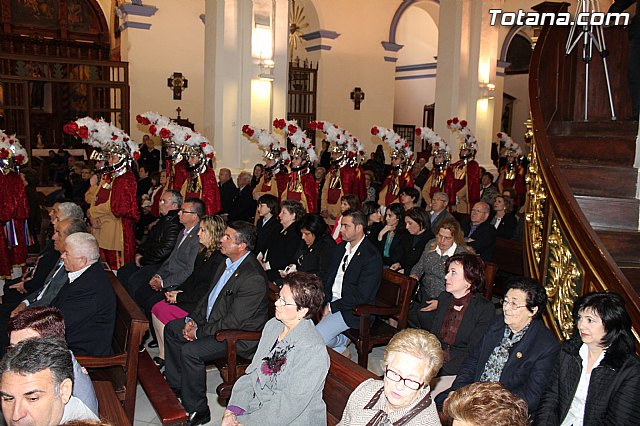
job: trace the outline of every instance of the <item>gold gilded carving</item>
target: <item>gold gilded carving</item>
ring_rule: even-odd
[[[528,174],[526,178],[526,182],[528,187],[528,195],[526,203],[525,218],[527,224],[529,235],[529,242],[532,246],[534,256],[536,264],[536,269],[538,269],[542,255],[544,216],[544,208],[546,197],[546,190],[539,167],[536,150],[536,145],[533,141],[528,157],[529,161]]]
[[[572,311],[575,299],[579,296],[576,290],[583,274],[574,256],[565,239],[556,219],[554,217],[548,239],[549,256],[548,261],[548,273],[544,284],[549,301],[549,308],[558,328],[559,333],[563,339],[569,338],[573,329],[573,322]]]

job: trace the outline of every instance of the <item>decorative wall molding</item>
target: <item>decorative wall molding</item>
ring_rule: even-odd
[[[437,69],[437,63],[424,63],[422,64],[414,64],[401,66],[397,66],[396,68],[396,72],[405,72],[422,70],[433,69]]]
[[[136,29],[148,30],[151,28],[151,24],[149,23],[136,22],[132,21],[127,21],[120,25],[120,31],[123,31],[129,28]]]
[[[407,80],[419,79],[436,78],[436,74],[432,74],[421,74],[405,76],[396,76],[395,79],[396,81]]]
[[[305,47],[306,52],[311,52],[321,50],[330,51],[332,47],[331,43],[335,40],[342,35],[335,31],[320,29],[320,30],[305,34],[300,37],[308,42],[312,42],[317,43],[310,46]]]
[[[384,60],[387,62],[395,62],[393,63],[397,62],[398,58],[397,57],[385,56],[384,55]]]
[[[125,3],[118,7],[125,14],[135,16],[139,16],[150,17],[154,15],[158,11],[157,7],[150,5],[137,5]]]
[[[321,45],[323,44],[319,45],[316,45],[307,47],[304,49],[308,52],[316,51],[320,50],[324,50],[328,51],[332,49],[332,46],[326,45]]]

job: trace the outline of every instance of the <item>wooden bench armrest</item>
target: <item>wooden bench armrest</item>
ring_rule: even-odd
[[[111,382],[107,381],[92,381],[99,407],[99,416],[103,419],[114,425],[131,425],[131,422],[127,416]]]
[[[76,356],[78,363],[82,366],[86,368],[99,368],[115,366],[126,366],[126,354],[117,354],[119,355],[103,356],[86,356],[80,355]]]
[[[163,426],[186,425],[188,417],[186,412],[162,375],[160,371],[151,358],[147,351],[145,351],[139,354],[138,374],[137,375],[143,389]]]
[[[259,331],[252,331],[233,329],[227,329],[223,330],[220,330],[215,333],[215,339],[219,342],[227,341],[227,344],[235,344],[239,340],[260,340],[262,333]]]
[[[361,316],[368,316],[375,315],[386,316],[395,315],[400,312],[400,307],[385,307],[373,305],[365,305],[357,305],[353,310],[356,315]]]

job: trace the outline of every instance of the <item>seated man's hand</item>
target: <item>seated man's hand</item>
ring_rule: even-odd
[[[19,282],[9,286],[10,289],[14,289],[20,293],[20,294],[24,294],[26,293],[26,289],[24,287],[25,282],[23,281],[21,281]]]
[[[401,268],[401,264],[399,262],[395,262],[397,263],[392,264],[389,268],[394,271],[396,271],[400,269]]]
[[[183,337],[188,341],[194,341],[195,339],[196,326],[194,321],[193,320],[189,320],[185,325],[183,329]]]
[[[156,291],[158,291],[162,290],[163,286],[162,280],[158,275],[154,275],[149,282],[150,287]]]
[[[421,278],[416,274],[410,274],[410,277],[415,279],[418,280]]]
[[[14,317],[26,309],[26,304],[23,302],[21,302],[10,314],[10,318],[12,318]]]

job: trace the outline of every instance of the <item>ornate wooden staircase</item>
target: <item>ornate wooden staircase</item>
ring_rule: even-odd
[[[530,69],[530,94],[534,139],[532,148],[525,242],[525,253],[529,273],[546,287],[550,300],[547,319],[559,336],[568,337],[573,321],[571,311],[575,299],[586,292],[609,290],[622,294],[634,324],[634,332],[639,342],[640,320],[640,202],[638,198],[638,169],[634,167],[638,122],[611,120],[601,58],[597,57],[591,62],[588,111],[589,121],[583,121],[585,69],[581,56],[581,46],[568,56],[564,51],[570,27],[553,26],[543,28],[535,48]],[[625,28],[605,28],[605,38],[611,52],[608,58],[614,104],[618,117],[627,118],[630,114],[630,102],[626,80],[627,35]],[[545,2],[533,8],[540,12],[566,12],[568,4]]]

